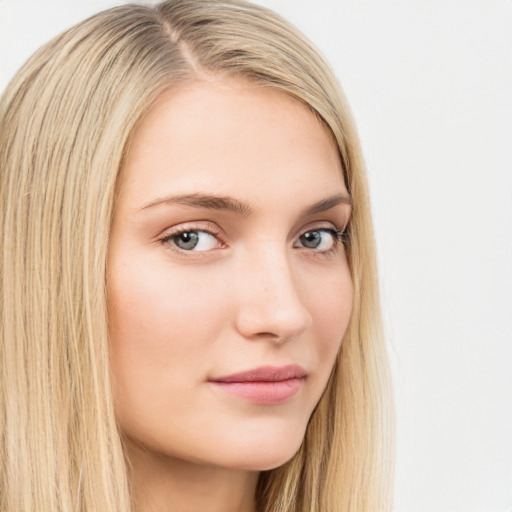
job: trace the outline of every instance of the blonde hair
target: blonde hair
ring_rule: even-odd
[[[127,5],[105,11],[73,27],[40,49],[18,72],[0,100],[0,222],[2,226],[0,318],[0,509],[5,512],[129,511],[133,508],[123,449],[115,418],[110,383],[105,267],[119,171],[135,128],[160,93],[174,85],[213,76],[237,75],[294,96],[319,116],[331,131],[338,144],[346,182],[353,199],[353,214],[349,227],[349,259],[355,290],[352,318],[327,389],[312,416],[301,449],[287,464],[260,475],[257,498],[261,512],[378,512],[391,510],[392,417],[387,360],[382,338],[373,235],[364,165],[355,126],[346,100],[329,66],[301,33],[272,11],[239,0],[169,0],[155,6]]]

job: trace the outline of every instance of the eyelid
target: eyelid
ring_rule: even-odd
[[[342,234],[346,233],[348,225],[348,222],[343,224],[343,227],[334,222],[330,221],[317,221],[309,224],[300,229],[295,237],[298,238],[309,231],[322,230],[331,230],[336,232]]]
[[[158,236],[160,239],[178,233],[186,231],[204,231],[209,233],[213,235],[222,234],[222,230],[218,226],[217,224],[209,220],[197,220],[183,221],[176,224],[168,227]]]

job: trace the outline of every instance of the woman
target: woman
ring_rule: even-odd
[[[335,79],[327,64],[298,31],[271,11],[240,1],[170,0],[153,7],[126,5],[96,15],[54,39],[32,57],[11,82],[0,102],[2,262],[2,441],[0,507],[3,511],[195,510],[280,511],[389,511],[390,438],[386,356],[381,338],[372,230],[363,164],[353,120]]]

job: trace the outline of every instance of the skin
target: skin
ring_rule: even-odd
[[[348,198],[336,146],[323,124],[298,101],[279,91],[261,87],[237,78],[201,81],[168,91],[157,101],[138,128],[126,159],[112,228],[107,273],[112,364],[116,411],[130,461],[135,496],[142,512],[176,510],[184,511],[254,512],[254,494],[259,472],[284,464],[300,447],[310,415],[324,391],[350,318],[353,288],[344,247],[332,230],[346,227],[351,206],[340,198]],[[295,396],[276,404],[259,404],[222,390],[211,379],[264,366],[280,366],[298,364],[308,373]],[[197,201],[198,194],[231,198],[223,202]],[[313,205],[334,197],[330,203],[304,214]],[[192,250],[191,237],[199,242]]]

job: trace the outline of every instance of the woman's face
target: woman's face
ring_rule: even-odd
[[[353,298],[353,287],[340,233],[349,221],[350,207],[336,146],[321,122],[298,101],[281,92],[236,79],[197,83],[169,91],[157,101],[136,132],[124,165],[119,200],[112,226],[107,277],[112,362],[116,414],[125,438],[154,453],[199,464],[234,469],[263,470],[281,465],[294,455],[302,441],[307,423],[325,388],[349,320]]]

